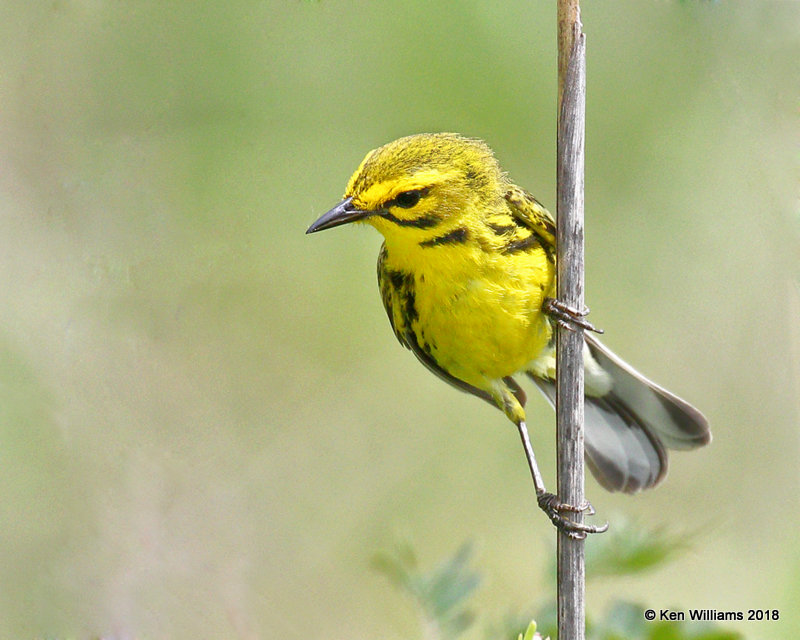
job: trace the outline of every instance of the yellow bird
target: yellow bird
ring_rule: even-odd
[[[583,510],[559,503],[544,487],[529,444],[524,412],[525,394],[512,376],[523,373],[529,375],[552,404],[555,396],[555,321],[570,322],[589,328],[555,300],[555,220],[533,196],[509,180],[485,142],[450,133],[415,135],[398,139],[368,153],[348,183],[343,200],[309,227],[308,234],[355,221],[371,224],[385,237],[378,261],[378,278],[383,302],[395,335],[428,369],[453,386],[494,404],[519,428],[526,451],[540,505],[557,525],[579,535],[600,529],[561,517],[559,510]],[[712,440],[707,420],[696,408],[641,375],[588,333],[584,353],[585,387],[585,447],[587,464],[600,484],[608,490],[632,493],[655,486],[665,477],[668,468],[667,449],[694,449]]]

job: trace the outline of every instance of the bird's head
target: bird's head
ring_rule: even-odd
[[[367,222],[380,231],[388,241],[404,238],[417,243],[465,222],[466,217],[477,216],[489,206],[502,200],[507,180],[488,146],[481,141],[450,133],[414,135],[398,139],[368,153],[349,181],[343,201],[322,216],[308,228],[307,234],[356,221]]]

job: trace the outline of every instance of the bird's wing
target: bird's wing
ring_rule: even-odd
[[[550,255],[554,255],[556,247],[555,243],[556,225],[552,214],[531,194],[522,188],[512,185],[506,193],[505,198],[514,217],[518,222],[530,229],[539,240],[542,246]]]
[[[420,345],[411,323],[410,318],[415,316],[413,288],[413,276],[391,271],[385,267],[387,252],[384,245],[378,257],[378,279],[382,300],[394,333],[401,344],[412,351],[419,361],[434,374],[455,388],[474,395],[496,406],[494,399],[486,392],[455,377],[438,364],[431,354]]]

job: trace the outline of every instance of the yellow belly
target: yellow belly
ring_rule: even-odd
[[[502,378],[522,370],[543,351],[550,339],[551,329],[540,308],[545,297],[553,294],[554,267],[544,256],[519,255],[500,259],[477,268],[472,263],[469,276],[452,267],[447,274],[431,274],[416,278],[415,299],[418,319],[411,324],[420,344],[425,346],[437,363],[453,375],[480,388],[487,389],[488,381]]]

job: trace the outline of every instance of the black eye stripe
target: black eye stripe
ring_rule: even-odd
[[[399,226],[425,229],[433,227],[439,224],[442,220],[435,214],[427,214],[421,217],[415,218],[409,220],[405,219],[400,219],[393,215],[388,210],[384,209],[379,215],[383,218],[396,224]]]

